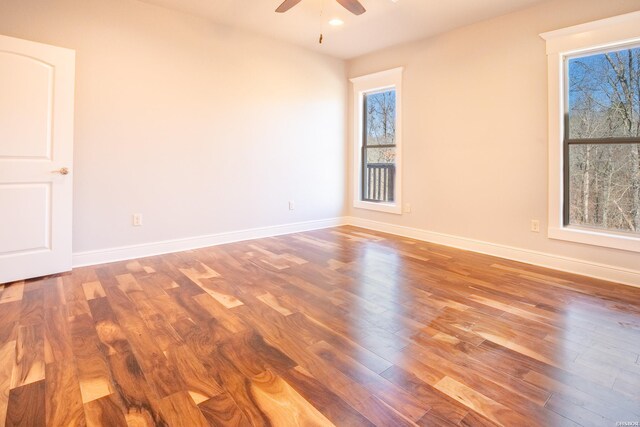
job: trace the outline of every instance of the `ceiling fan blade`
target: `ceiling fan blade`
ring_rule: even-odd
[[[283,13],[287,11],[299,3],[302,0],[285,0],[276,10],[276,12],[281,13]]]
[[[356,15],[360,15],[367,11],[366,10],[358,0],[336,0],[336,1],[349,11]]]

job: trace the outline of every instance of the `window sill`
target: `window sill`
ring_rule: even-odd
[[[559,228],[549,227],[548,232],[548,237],[552,239],[569,241],[574,242],[598,246],[636,252],[640,252],[640,236],[629,235],[623,234],[609,233],[602,231],[572,226]]]
[[[402,214],[401,208],[400,204],[396,203],[393,204],[389,203],[381,203],[369,202],[358,200],[354,200],[353,206],[356,208],[383,212],[387,213],[398,214],[398,215]]]

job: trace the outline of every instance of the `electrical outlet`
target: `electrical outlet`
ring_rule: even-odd
[[[142,214],[137,213],[132,215],[132,225],[135,226],[142,226],[143,224],[143,219]]]
[[[293,211],[294,209],[295,211],[295,201],[290,201],[288,202],[289,206],[289,210]]]
[[[410,213],[412,212],[412,208],[410,203],[405,203],[404,206],[403,212],[406,213]]]
[[[539,233],[540,231],[540,224],[539,220],[531,220],[531,232]]]

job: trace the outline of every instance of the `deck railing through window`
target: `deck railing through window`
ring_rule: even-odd
[[[364,180],[365,182],[363,200],[377,202],[394,202],[395,174],[395,164],[379,163],[367,163]]]

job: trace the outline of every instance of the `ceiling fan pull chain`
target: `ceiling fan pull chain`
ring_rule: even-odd
[[[322,44],[323,40],[323,13],[325,2],[325,0],[321,0],[320,19],[320,29],[319,44]]]

